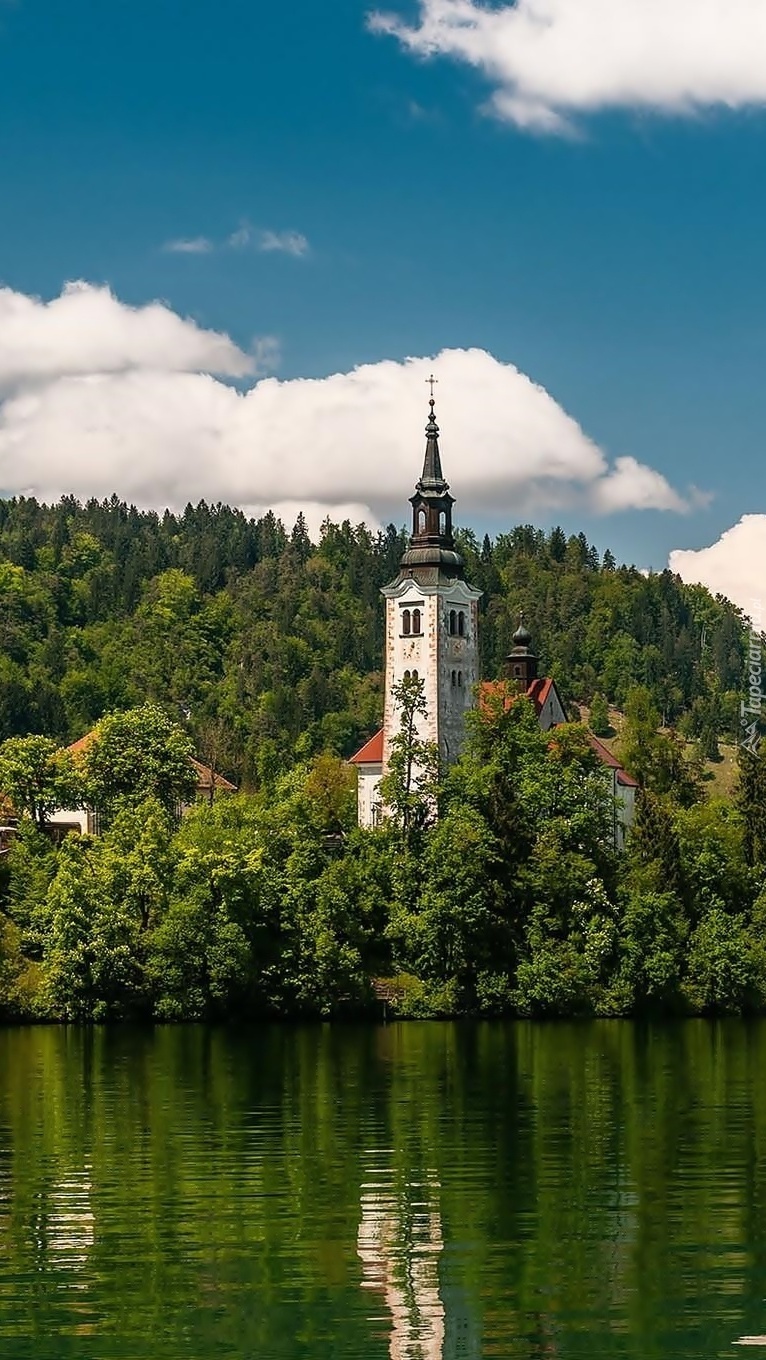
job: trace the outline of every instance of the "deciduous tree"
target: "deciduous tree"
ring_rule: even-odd
[[[0,790],[7,796],[18,813],[28,815],[40,830],[44,829],[51,814],[58,809],[81,806],[83,799],[83,784],[71,755],[66,750],[61,750],[53,739],[39,735],[9,738],[0,747]]]
[[[147,704],[132,710],[109,714],[97,725],[91,742],[86,749],[82,761],[83,774],[89,800],[101,815],[103,826],[108,824],[122,803],[140,804],[151,798],[156,799],[170,813],[175,814],[181,804],[193,801],[196,787],[196,775],[192,765],[193,745],[186,732],[156,705]]]
[[[393,702],[399,713],[399,730],[392,739],[387,772],[381,782],[380,791],[386,809],[406,840],[413,834],[424,829],[435,818],[439,772],[438,746],[420,737],[420,724],[428,715],[423,681],[418,677],[406,677],[393,687]]]

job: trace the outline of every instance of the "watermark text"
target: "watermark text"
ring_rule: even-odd
[[[758,752],[761,740],[759,728],[763,702],[762,685],[763,654],[762,649],[762,603],[760,599],[753,599],[751,611],[751,626],[749,637],[747,660],[747,697],[742,699],[740,709],[741,745],[753,754]]]

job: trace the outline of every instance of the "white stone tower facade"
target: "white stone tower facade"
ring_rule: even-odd
[[[385,696],[382,765],[387,766],[391,740],[399,729],[399,715],[392,692],[408,673],[420,677],[428,712],[419,722],[419,736],[438,745],[442,763],[452,764],[461,753],[465,735],[465,715],[475,702],[475,688],[479,680],[478,603],[482,593],[466,582],[463,561],[455,549],[452,528],[453,499],[442,471],[433,395],[426,430],[427,441],[422,475],[411,498],[414,527],[396,579],[383,589],[386,605]]]

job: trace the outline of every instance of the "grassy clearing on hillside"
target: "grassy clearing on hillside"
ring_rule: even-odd
[[[734,797],[737,779],[737,746],[720,741],[719,745],[721,756],[720,761],[705,761],[703,777],[704,787],[708,797],[730,799]],[[613,735],[599,738],[603,743],[616,757],[620,759],[620,744],[624,715],[622,711],[609,707],[609,720]],[[580,709],[582,721],[589,724],[590,712],[588,706],[581,704]],[[687,741],[686,746],[691,748],[693,743]]]

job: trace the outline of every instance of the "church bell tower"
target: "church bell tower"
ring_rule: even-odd
[[[506,660],[506,669],[508,678],[517,683],[521,688],[522,692],[526,693],[538,676],[538,659],[532,648],[532,636],[526,624],[522,613],[519,619],[519,625],[513,636],[513,647]]]
[[[478,603],[482,592],[466,583],[463,560],[455,549],[452,528],[453,497],[442,471],[432,379],[423,470],[412,497],[412,532],[396,578],[382,592],[386,600],[386,654],[383,744],[383,770],[387,767],[391,740],[399,729],[399,714],[393,696],[394,686],[409,675],[422,679],[427,712],[419,721],[420,738],[438,744],[441,761],[449,765],[459,757],[465,738],[465,713],[474,706],[478,672]]]

